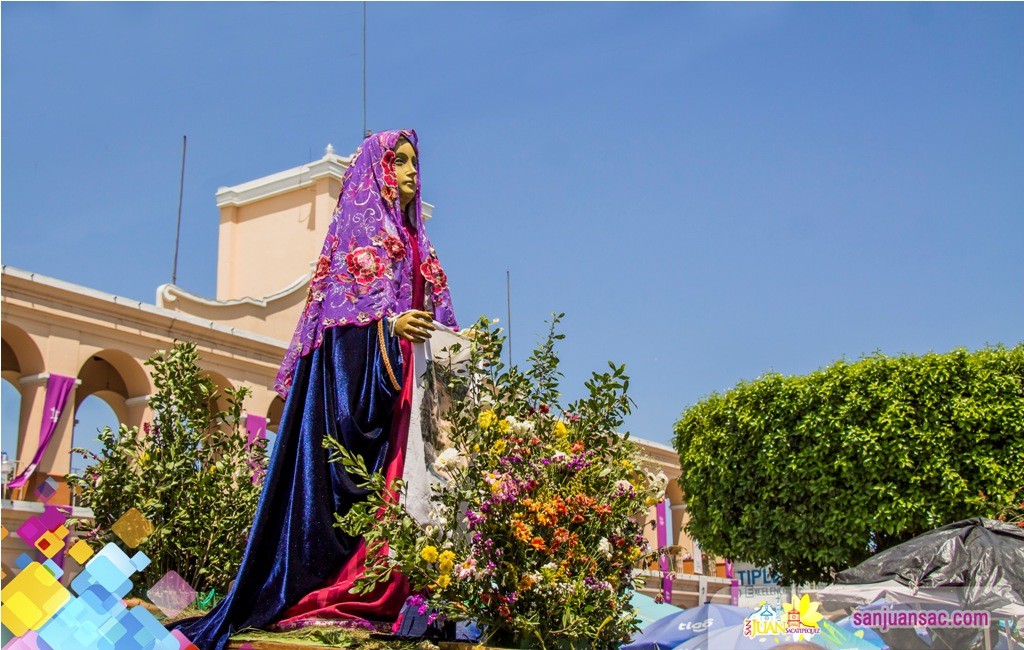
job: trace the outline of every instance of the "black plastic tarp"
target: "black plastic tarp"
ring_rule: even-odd
[[[966,609],[993,611],[1009,604],[1024,606],[1024,529],[992,519],[972,518],[941,527],[878,553],[860,564],[839,573],[835,584],[865,584],[894,580],[915,590],[937,587],[955,587],[960,595],[962,607]]]

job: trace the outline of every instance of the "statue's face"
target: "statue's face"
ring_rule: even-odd
[[[417,166],[418,160],[415,148],[409,141],[403,138],[399,141],[395,151],[395,169],[401,206],[403,210],[414,199],[416,192]]]

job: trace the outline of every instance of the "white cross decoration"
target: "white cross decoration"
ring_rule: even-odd
[[[51,422],[55,424],[58,422],[62,412],[55,407],[51,407]]]

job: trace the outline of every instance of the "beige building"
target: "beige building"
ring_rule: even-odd
[[[306,296],[306,289],[340,190],[342,174],[351,160],[328,149],[322,159],[216,192],[220,218],[216,297],[207,299],[170,284],[157,287],[155,304],[148,304],[6,266],[2,270],[2,377],[21,394],[14,475],[23,469],[38,447],[44,408],[46,381],[50,373],[78,379],[42,459],[25,489],[4,490],[3,523],[11,531],[39,506],[34,489],[49,477],[60,486],[51,503],[72,502],[63,478],[69,472],[75,409],[91,394],[105,401],[124,425],[139,426],[150,417],[147,402],[154,389],[143,363],[155,351],[171,347],[177,339],[197,342],[203,368],[222,388],[247,386],[253,393],[245,402],[247,413],[268,420],[267,428],[274,431],[284,403],[271,387]],[[669,542],[690,553],[693,545],[683,532],[685,505],[675,480],[680,472],[675,452],[663,445],[638,439],[654,468],[663,470],[670,479]],[[714,594],[728,581],[697,578],[677,581],[678,602],[696,604],[699,581]],[[17,553],[10,539],[4,543],[4,563]],[[425,204],[424,213],[429,217],[433,207]]]

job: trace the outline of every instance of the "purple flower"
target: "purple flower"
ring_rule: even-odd
[[[444,623],[445,618],[443,613],[439,612],[432,612],[428,618],[428,625],[432,624],[439,619]]]

